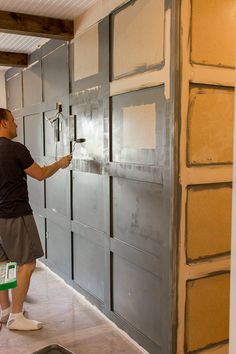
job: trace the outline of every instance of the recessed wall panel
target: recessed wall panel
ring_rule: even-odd
[[[87,160],[93,160],[97,162],[103,158],[104,154],[104,118],[103,114],[102,107],[103,102],[98,100],[97,96],[93,103],[82,104],[74,107],[74,112],[76,115],[76,138],[86,138],[86,142],[82,144],[76,144],[73,155],[75,159],[77,158]]]
[[[191,58],[192,62],[204,65],[209,65],[229,67],[235,67],[235,54],[236,32],[236,24],[235,17],[236,5],[235,0],[229,0],[225,1],[219,0],[192,0],[191,32],[192,36],[191,41]]]
[[[36,63],[29,68],[23,71],[23,88],[24,102],[24,106],[28,106],[39,103],[42,101],[42,78],[41,67],[41,63],[42,62],[38,61]]]
[[[192,87],[190,93],[190,103],[188,119],[188,162],[190,165],[209,164],[232,163],[233,155],[233,133],[234,111],[234,90],[232,89],[203,86],[201,87]]]
[[[45,257],[45,221],[44,217],[41,216],[35,213],[34,214],[34,218],[36,223],[40,238],[41,242],[44,252],[44,259]]]
[[[74,81],[75,81],[97,74],[99,71],[99,44],[98,25],[95,25],[90,29],[82,34],[78,37],[74,39]]]
[[[53,263],[57,270],[63,275],[70,276],[71,272],[71,233],[61,227],[48,219],[47,220],[47,234],[48,232],[47,241],[47,256],[51,263]]]
[[[73,174],[73,219],[83,224],[88,225],[102,231],[104,230],[104,177],[96,174],[82,173],[74,171]]]
[[[68,44],[61,45],[56,49],[44,57],[43,56],[42,63],[43,87],[43,95],[44,101],[50,100],[54,97],[63,96],[68,95],[69,89],[69,79],[68,56]]]
[[[186,340],[187,352],[194,352],[202,348],[213,346],[218,343],[228,340],[229,336],[229,299],[230,277],[229,273],[227,273],[195,280],[188,281],[187,284],[186,320]]]
[[[157,278],[152,274],[116,255],[113,255],[113,282],[114,286],[113,294],[114,312],[125,319],[142,333],[155,342],[160,343],[162,330],[162,322],[160,317],[163,312],[161,298],[161,284],[160,279]]]
[[[231,234],[232,189],[230,185],[211,185],[197,187],[192,187],[188,189],[187,206],[187,258],[193,260],[226,253],[230,252]]]
[[[51,110],[44,113],[45,135],[45,155],[49,157],[49,156],[57,159],[61,156],[67,155],[69,152],[69,122],[65,113],[65,119],[62,118],[56,119],[57,110]],[[50,121],[55,121],[51,123]]]
[[[152,253],[157,254],[160,248],[161,236],[161,228],[163,217],[162,211],[163,209],[163,200],[162,191],[158,185],[145,182],[141,182],[119,178],[113,178],[113,229],[114,237],[119,239],[139,249]]]
[[[50,124],[50,119],[54,121],[55,115],[56,117],[57,111],[55,110],[44,112],[45,135],[45,155],[57,158],[58,154],[59,145],[58,142],[58,135],[59,125],[57,121],[55,121],[55,123]]]
[[[74,234],[74,279],[76,283],[89,292],[94,295],[101,300],[104,301],[104,294],[105,260],[104,249],[100,246],[75,233]],[[89,231],[92,237],[96,239],[96,230],[90,229]]]
[[[22,76],[20,73],[15,75],[6,81],[6,89],[7,101],[8,109],[12,111],[13,110],[18,109],[22,107]]]
[[[39,181],[30,177],[31,176],[27,176],[28,181],[28,185],[29,199],[31,205],[34,210],[34,206],[35,206],[42,209],[44,208],[44,183],[43,181]]]
[[[113,79],[129,75],[136,72],[142,72],[154,67],[163,62],[164,58],[164,0],[137,0],[114,15],[113,20]]]
[[[25,144],[30,151],[32,155],[33,158],[42,156],[43,154],[43,122],[42,115],[40,114],[33,114],[35,115],[31,115],[24,117],[25,123]]]
[[[69,169],[60,169],[57,173],[46,180],[46,207],[56,213],[58,213],[66,217],[70,218],[70,204],[69,200],[70,196],[70,173]]]
[[[113,113],[112,133],[113,151],[112,157],[113,161],[149,165],[154,165],[161,161],[163,144],[165,138],[164,133],[165,105],[164,95],[162,86],[160,86],[123,94],[113,97],[112,105]]]

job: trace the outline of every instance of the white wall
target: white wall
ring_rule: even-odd
[[[5,72],[0,71],[0,108],[6,108],[6,93],[5,76]]]

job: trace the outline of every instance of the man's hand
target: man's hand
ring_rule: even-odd
[[[67,155],[65,156],[58,161],[60,168],[64,168],[63,169],[68,167],[72,159],[72,156],[71,155]]]

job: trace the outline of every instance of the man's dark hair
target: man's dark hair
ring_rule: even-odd
[[[0,108],[0,122],[3,120],[8,120],[7,113],[8,112],[10,112],[8,109]]]

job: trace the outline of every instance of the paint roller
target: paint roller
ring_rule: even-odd
[[[79,143],[80,144],[86,142],[86,139],[84,138],[79,138],[74,141],[71,153],[71,156],[73,154],[76,144]]]

